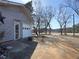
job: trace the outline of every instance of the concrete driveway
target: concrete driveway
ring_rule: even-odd
[[[15,41],[11,41],[3,43],[3,45],[6,45],[9,49],[6,54],[6,59],[30,59],[37,45],[37,42],[24,40],[19,40]]]

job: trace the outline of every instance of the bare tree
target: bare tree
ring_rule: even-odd
[[[61,36],[63,32],[63,28],[64,29],[64,33],[66,36],[66,26],[71,15],[68,13],[67,12],[67,8],[62,6],[60,6],[59,9],[57,17],[57,20],[60,26]]]
[[[78,16],[79,14],[79,0],[65,0],[65,6],[68,7],[72,8],[77,14]]]
[[[60,5],[57,15],[57,20],[60,26],[60,31],[62,36],[63,31],[64,21],[63,16],[63,12],[61,11],[63,11],[61,6]]]
[[[47,30],[48,28],[51,29],[50,23],[55,14],[55,13],[54,9],[50,6],[46,7],[48,6],[42,6],[41,2],[40,1],[40,0],[37,1],[36,0],[34,4],[36,5],[34,6],[35,8],[33,12],[33,16],[35,25],[34,29],[36,27],[39,34],[40,36],[40,31],[41,33],[43,28],[47,34]],[[51,30],[48,32],[51,33]]]
[[[71,18],[71,15],[67,12],[67,8],[65,7],[63,7],[64,9],[63,17],[64,21],[63,19],[64,25],[64,34],[67,35],[66,28],[66,27],[68,23],[69,18]]]
[[[34,24],[34,30],[37,29],[36,33],[38,33],[39,33],[40,36],[40,30],[41,25],[40,24],[41,22],[42,10],[41,2],[39,1],[35,1],[34,4],[35,9],[33,11],[33,17],[35,26]],[[38,34],[37,34],[37,35],[38,35]]]
[[[79,14],[79,0],[65,0],[65,6],[70,8],[74,10],[77,14],[78,16]],[[73,34],[75,37],[75,27],[74,24],[75,26],[75,21],[74,16],[73,14]]]
[[[53,7],[49,6],[47,7],[45,7],[44,10],[45,13],[43,14],[45,22],[45,29],[46,31],[45,31],[47,34],[47,29],[49,28],[49,34],[51,34],[51,28],[50,23],[53,18],[55,15],[55,9]]]

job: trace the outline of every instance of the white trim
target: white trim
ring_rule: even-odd
[[[15,25],[18,24],[19,26],[19,38],[17,39],[20,39],[20,22],[14,22],[14,40],[16,40],[15,29]]]

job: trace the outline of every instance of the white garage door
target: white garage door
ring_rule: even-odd
[[[32,36],[32,31],[29,25],[25,24],[23,24],[23,38]]]

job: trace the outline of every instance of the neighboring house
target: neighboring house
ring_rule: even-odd
[[[0,39],[5,40],[16,40],[22,38],[32,37],[32,29],[31,31],[32,21],[31,12],[29,8],[27,7],[24,6],[26,5],[18,3],[5,0],[0,0],[0,10],[1,16],[5,17],[5,19],[3,19],[4,23],[3,25],[0,21],[0,33],[3,33],[4,34],[2,39],[1,37]]]

